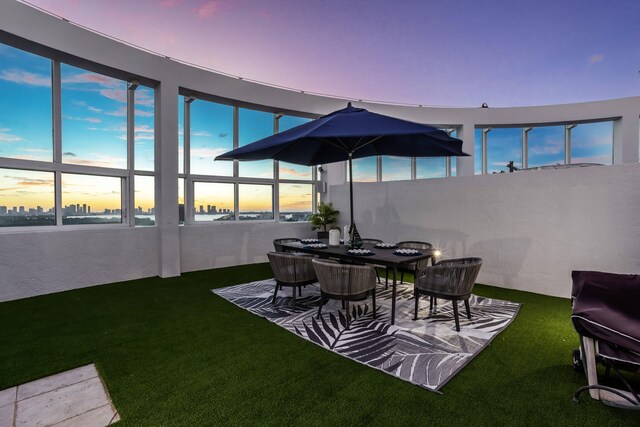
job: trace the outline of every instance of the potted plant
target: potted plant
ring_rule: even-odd
[[[318,231],[318,238],[328,238],[329,233],[327,227],[337,222],[339,211],[334,209],[331,203],[324,203],[322,202],[318,204],[317,213],[311,215],[310,220],[312,225],[312,229],[315,230],[322,229],[322,231]]]

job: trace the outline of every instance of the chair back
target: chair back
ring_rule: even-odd
[[[282,245],[284,243],[288,243],[299,242],[302,240],[298,238],[277,238],[279,239],[274,239],[273,242],[274,248],[276,252],[287,252],[290,250],[285,250]]]
[[[396,244],[398,248],[405,249],[427,250],[431,250],[433,249],[433,245],[431,243],[422,241],[401,241]]]
[[[274,276],[277,281],[291,284],[317,280],[315,272],[311,263],[311,257],[299,256],[284,252],[269,252],[267,254]]]
[[[416,276],[415,285],[420,290],[431,292],[445,296],[453,296],[460,297],[467,296],[471,293],[482,264],[482,258],[469,257],[465,258],[442,260],[434,266],[423,268],[417,272]]]
[[[314,258],[312,262],[320,287],[321,292],[338,296],[354,296],[375,289],[377,277],[373,266],[365,265],[342,264],[332,261]]]

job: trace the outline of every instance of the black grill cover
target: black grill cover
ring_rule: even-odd
[[[627,356],[623,359],[640,364],[640,275],[631,275],[589,271],[572,271],[573,285],[572,289],[573,307],[572,320],[575,328],[579,334],[599,340],[606,341],[614,349],[620,347]],[[636,355],[635,360],[629,360],[629,355]]]

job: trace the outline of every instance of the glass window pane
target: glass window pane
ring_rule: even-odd
[[[233,176],[233,161],[214,161],[216,156],[233,149],[233,107],[221,104],[200,100],[195,100],[190,105],[190,172],[194,174],[229,176]]]
[[[522,128],[495,128],[488,132],[487,149],[487,172],[490,173],[503,171],[508,172],[507,162],[514,161],[514,165],[520,169],[522,166]]]
[[[540,127],[534,127],[528,131],[528,167],[536,167],[560,164],[564,164],[565,152],[565,126],[542,126]]]
[[[282,179],[308,180],[312,180],[312,167],[294,164],[280,161],[279,164],[279,178]],[[278,128],[280,132],[287,130],[310,121],[311,119],[286,115],[281,117],[280,116]]]
[[[273,134],[274,120],[273,114],[260,111],[240,108],[239,111],[239,146],[243,146],[256,141]],[[239,177],[269,178],[273,178],[273,160],[263,160],[261,161],[239,162]]]
[[[198,222],[223,221],[235,219],[234,208],[234,184],[230,183],[222,183],[194,182],[194,211],[195,213],[194,220]]]
[[[24,170],[0,169],[0,227],[17,226],[55,225],[55,218],[54,173]]]
[[[474,174],[478,175],[482,174],[482,146],[483,128],[476,128],[474,131]]]
[[[583,124],[579,124],[571,130],[571,163],[596,163],[608,165],[612,164],[613,150],[613,121]]]
[[[179,158],[178,169],[178,173],[180,174],[184,173],[184,103],[184,96],[179,96],[178,101],[178,152]]]
[[[353,177],[354,182],[377,182],[377,157],[365,157],[367,158],[355,159],[352,161]],[[347,164],[347,178],[349,178],[349,174],[348,161]]]
[[[126,82],[71,66],[62,63],[61,68],[62,90],[62,162],[93,166],[125,169],[127,165],[127,93]]]
[[[269,220],[273,219],[273,186],[267,185],[239,184],[239,210],[240,220]]]
[[[134,91],[135,107],[135,112],[134,149],[135,169],[139,170],[151,171],[155,170],[154,159],[154,90],[150,88],[140,86]]]
[[[312,199],[313,185],[305,184],[280,184],[279,189],[279,221],[284,222],[309,221],[312,210]]]
[[[411,158],[391,156],[381,156],[382,162],[382,181],[409,180],[411,179]]]
[[[417,157],[416,160],[416,179],[437,178],[446,177],[446,157],[437,157],[425,158]],[[455,157],[452,157],[452,164],[455,160]]]
[[[47,59],[1,44],[0,46],[0,156],[5,157],[45,161],[52,161],[53,157],[52,128],[52,116],[51,61]]]
[[[89,224],[122,223],[122,179],[118,177],[106,177],[89,175],[71,174],[64,173],[62,177],[62,206],[63,224]]]
[[[185,221],[184,200],[185,181],[184,178],[178,178],[178,197],[179,219],[179,224],[183,225]]]
[[[134,200],[136,208],[135,209],[135,226],[148,226],[155,225],[155,192],[154,177],[150,176],[145,176],[135,175],[135,193]]]

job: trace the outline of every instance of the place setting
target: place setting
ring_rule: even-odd
[[[374,245],[375,248],[382,249],[393,249],[397,247],[398,246],[394,243],[385,243],[381,242]]]
[[[396,255],[403,256],[418,256],[423,254],[419,251],[415,249],[397,249],[392,252]]]

